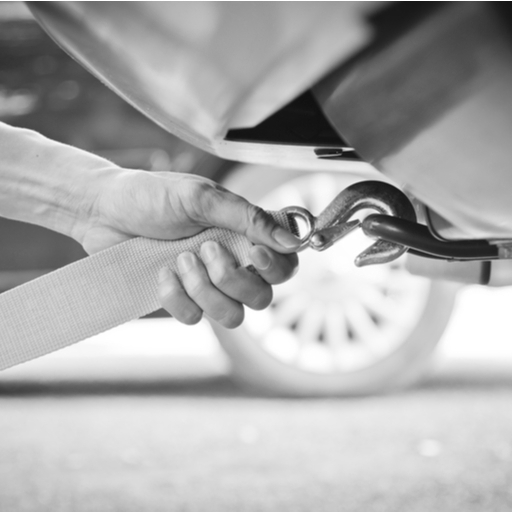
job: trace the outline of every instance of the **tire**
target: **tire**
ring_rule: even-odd
[[[354,233],[323,253],[307,250],[301,253],[301,270],[292,280],[274,288],[274,301],[267,310],[258,312],[247,310],[244,324],[236,330],[228,330],[216,325],[211,326],[231,361],[233,380],[250,390],[260,393],[301,397],[367,395],[398,389],[416,382],[426,369],[432,353],[443,333],[451,315],[458,286],[448,283],[412,276],[405,270],[403,258],[389,264],[357,269],[351,261],[368,243],[362,234]],[[265,208],[278,209],[292,204],[306,207],[316,214],[341,190],[352,183],[364,179],[386,179],[377,172],[348,174],[306,173],[252,166],[239,166],[223,181],[223,185]]]

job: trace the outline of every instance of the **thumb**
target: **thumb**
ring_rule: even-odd
[[[226,228],[244,235],[255,244],[262,244],[281,253],[289,253],[296,252],[302,244],[298,238],[281,226],[267,213],[259,207],[249,202],[245,199],[217,185],[204,190],[207,196],[199,200],[196,206],[196,210],[202,218],[198,219],[206,225]]]

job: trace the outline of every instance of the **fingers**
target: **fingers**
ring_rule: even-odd
[[[184,253],[179,256],[178,263],[181,283],[176,275],[168,270],[162,271],[159,291],[161,304],[170,314],[183,323],[190,324],[198,323],[204,313],[225,327],[232,328],[238,327],[243,322],[244,314],[243,305],[258,310],[263,309],[269,305],[272,299],[272,289],[270,285],[285,281],[295,273],[297,265],[297,258],[296,254],[286,255],[279,254],[265,247],[258,246],[251,249],[251,258],[260,275],[238,266],[230,253],[216,242],[205,242],[201,248],[201,260],[191,253]]]
[[[286,254],[280,254],[275,252],[264,246],[255,246],[250,249],[249,255],[254,266],[257,270],[259,275],[269,284],[281,284],[294,276],[298,268],[298,257],[296,253]]]
[[[258,207],[247,202],[244,213],[243,221],[240,228],[250,241],[256,244],[262,244],[280,253],[290,253],[295,252],[299,249],[301,242],[297,237],[275,222],[270,215]]]
[[[242,323],[244,315],[243,305],[223,293],[213,285],[203,264],[193,253],[188,252],[181,254],[178,258],[178,265],[181,281],[175,276],[161,283],[159,289],[161,304],[171,315],[184,323],[197,323],[201,317],[203,312],[226,328],[236,328]],[[196,317],[198,309],[200,314]]]
[[[238,267],[231,254],[220,245],[214,242],[205,242],[201,248],[201,256],[206,267],[207,272],[212,284],[223,293],[238,302],[246,305],[252,309],[261,310],[268,306],[272,299],[272,291],[271,286],[260,277],[246,268]]]
[[[180,191],[182,204],[184,204],[184,197],[188,198],[185,202],[191,216],[197,222],[207,226],[215,226],[232,230],[245,235],[254,243],[268,246],[275,251],[282,253],[296,252],[300,245],[300,240],[291,233],[276,223],[271,216],[260,208],[250,203],[241,197],[208,180],[183,181],[182,185],[186,189]]]
[[[169,268],[162,268],[159,277],[159,289],[158,289],[160,304],[165,309],[175,318],[182,323],[189,325],[197,324],[202,318],[203,312],[200,307],[191,300],[183,288],[177,276]]]

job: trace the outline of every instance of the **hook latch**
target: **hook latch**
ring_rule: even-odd
[[[408,197],[397,188],[387,183],[378,181],[365,181],[353,184],[338,194],[318,217],[314,217],[307,209],[299,207],[289,207],[282,210],[289,215],[299,219],[305,224],[305,233],[302,237],[301,250],[308,247],[320,252],[327,249],[361,225],[363,213],[377,213],[415,222],[416,216],[414,208]],[[385,263],[395,260],[407,251],[407,247],[399,243],[378,239],[369,247],[357,256],[354,264],[359,267],[368,265]]]

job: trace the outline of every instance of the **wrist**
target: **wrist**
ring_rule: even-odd
[[[59,154],[58,166],[61,171],[59,188],[53,199],[44,201],[48,212],[47,218],[48,228],[71,237],[81,244],[86,233],[100,221],[101,212],[100,203],[107,189],[115,188],[115,182],[118,175],[122,174],[123,170],[109,161],[87,152],[68,147]]]
[[[76,148],[50,140],[33,131],[11,127],[0,123],[0,152],[2,159],[0,166],[0,215],[12,219],[39,225],[72,237],[80,242],[81,233],[94,216],[98,200],[104,183],[112,174],[121,171],[118,167],[104,159]]]

